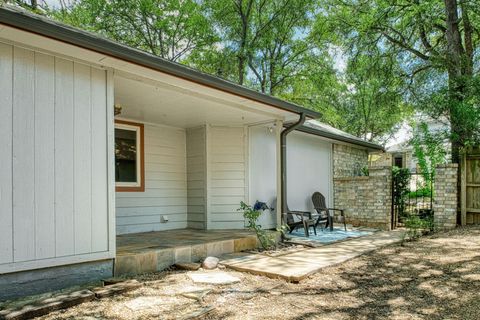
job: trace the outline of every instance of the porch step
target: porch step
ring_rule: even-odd
[[[257,238],[253,235],[249,235],[238,238],[185,245],[180,245],[177,247],[167,247],[153,246],[145,248],[129,250],[124,250],[118,253],[115,259],[115,268],[114,270],[115,276],[140,274],[161,271],[177,263],[198,262],[208,256],[214,256],[218,257],[224,254],[244,251],[253,249],[257,247]]]

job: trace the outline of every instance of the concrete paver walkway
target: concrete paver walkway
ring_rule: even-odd
[[[285,255],[273,257],[261,254],[246,254],[234,256],[226,256],[221,259],[220,263],[230,268],[241,271],[267,276],[273,278],[282,278],[292,282],[297,282],[318,271],[323,268],[338,264],[359,256],[367,252],[372,251],[384,246],[400,242],[404,232],[403,230],[378,232],[368,236],[357,238],[315,248],[303,250]]]

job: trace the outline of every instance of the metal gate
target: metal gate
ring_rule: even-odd
[[[394,229],[399,226],[403,226],[405,221],[409,216],[416,215],[422,218],[432,217],[433,213],[433,191],[434,177],[430,174],[425,174],[418,172],[412,172],[407,169],[398,169],[393,171],[392,194],[392,212],[391,227]]]

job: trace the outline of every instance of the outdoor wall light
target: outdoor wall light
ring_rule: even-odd
[[[116,116],[120,114],[121,114],[122,108],[123,107],[119,104],[115,104],[114,107],[114,116]]]

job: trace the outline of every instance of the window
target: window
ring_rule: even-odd
[[[133,192],[144,192],[144,129],[143,124],[139,124],[120,120],[115,120],[115,171],[116,191]]]
[[[403,157],[401,156],[395,156],[394,159],[394,166],[401,168],[403,168]]]

